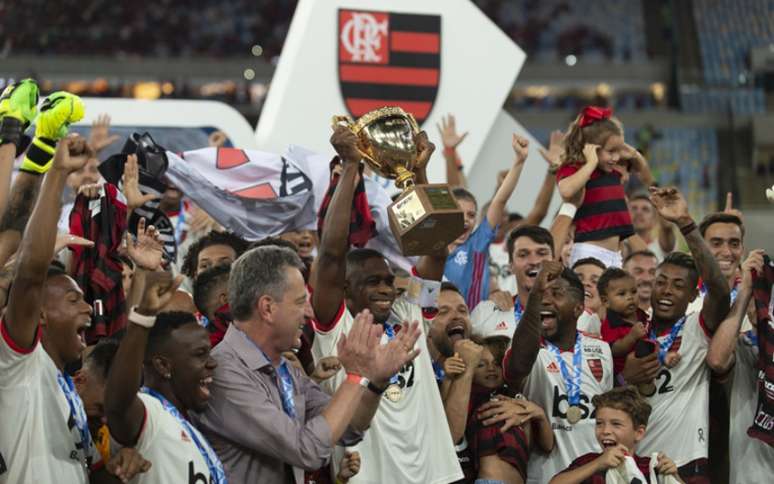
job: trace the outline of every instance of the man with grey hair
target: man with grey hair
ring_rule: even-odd
[[[297,254],[287,248],[265,246],[249,250],[233,264],[229,280],[229,303],[234,321],[227,330],[223,340],[211,354],[218,364],[210,389],[211,395],[205,412],[191,416],[222,460],[229,482],[303,483],[303,470],[315,470],[327,464],[337,442],[349,445],[360,440],[377,408],[380,398],[372,389],[386,385],[390,377],[419,353],[414,347],[420,333],[417,323],[386,345],[381,345],[382,327],[373,324],[373,318],[367,310],[359,313],[352,331],[338,344],[338,358],[346,373],[346,380],[331,398],[312,381],[280,355],[299,344],[304,321],[311,313],[307,292],[301,272],[303,265]]]

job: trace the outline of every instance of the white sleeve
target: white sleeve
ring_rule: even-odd
[[[157,432],[160,418],[160,413],[165,412],[158,400],[144,393],[138,393],[138,396],[143,404],[145,412],[143,422],[134,448],[140,453],[147,457],[149,455],[148,451]]]
[[[10,335],[7,331],[4,322],[0,321],[0,387],[12,387],[24,384],[34,378],[39,378],[39,374],[43,368],[41,357],[45,357],[45,352],[40,341],[40,333],[37,334],[35,343],[32,348],[26,349],[21,347],[13,341]]]

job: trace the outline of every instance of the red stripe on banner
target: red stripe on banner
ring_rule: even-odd
[[[435,69],[379,66],[349,65],[341,65],[340,72],[340,80],[346,82],[369,82],[379,84],[395,84],[402,85],[437,86],[439,82],[439,70]]]
[[[392,51],[428,53],[439,53],[440,49],[440,36],[436,33],[428,33],[408,32],[392,31],[390,37],[390,45]]]
[[[351,112],[356,118],[366,113],[379,108],[387,106],[398,106],[406,111],[412,113],[418,119],[424,120],[429,113],[432,107],[432,103],[428,102],[404,101],[388,100],[370,99],[348,98],[346,102]]]
[[[235,195],[245,198],[256,199],[276,199],[278,196],[269,182],[264,182],[259,184],[247,187],[231,192]]]
[[[474,271],[472,275],[472,282],[468,294],[468,307],[475,307],[480,301],[480,295],[483,277],[485,255],[482,253],[475,252],[473,256],[474,260]]]

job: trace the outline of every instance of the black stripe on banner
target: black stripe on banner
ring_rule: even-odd
[[[440,68],[440,56],[436,54],[418,53],[402,52],[390,52],[390,61],[388,65],[398,67],[410,67],[433,68]]]
[[[411,86],[400,86],[396,85],[355,83],[341,82],[341,88],[345,98],[383,99],[388,100],[422,101],[431,102],[435,99],[437,87]]]
[[[614,212],[628,212],[628,207],[624,199],[612,199],[604,201],[589,204],[585,203],[577,213],[575,219],[578,220],[582,218]]]
[[[587,190],[590,189],[611,186],[620,185],[621,183],[620,177],[613,174],[609,174],[607,175],[592,179],[590,179],[586,186]]]
[[[436,15],[396,14],[391,12],[389,22],[391,31],[407,31],[412,32],[439,33],[441,30],[441,17]]]

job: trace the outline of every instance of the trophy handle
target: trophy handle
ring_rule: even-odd
[[[406,115],[408,119],[414,134],[420,133],[420,129],[418,124],[415,118],[412,113],[407,112]]]
[[[354,122],[350,116],[346,115],[333,115],[331,121],[331,126],[334,130],[338,126],[343,126],[347,127],[351,129]]]

